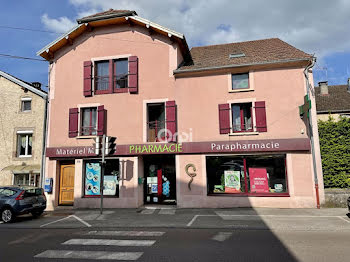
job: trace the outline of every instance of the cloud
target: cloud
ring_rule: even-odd
[[[74,22],[68,18],[66,17],[60,17],[57,19],[51,18],[50,19],[46,13],[41,17],[41,22],[44,24],[45,28],[58,33],[63,33],[69,30],[75,26],[76,24],[76,22]]]
[[[70,4],[75,8],[78,17],[97,12],[111,8],[135,10],[140,16],[185,34],[190,46],[201,44],[213,44],[277,37],[309,53],[315,53],[319,58],[335,52],[345,52],[350,51],[350,35],[347,30],[350,26],[350,20],[347,16],[350,12],[350,0],[337,0],[331,1],[325,0],[313,1],[297,0],[291,1],[269,0],[262,1],[258,0],[241,1],[219,0],[214,1],[204,0],[194,0],[190,1],[182,0],[122,0],[118,1],[112,0],[70,0]],[[43,23],[51,29],[60,30],[69,28],[76,23],[66,17],[61,17],[57,19],[51,19],[46,14],[42,18]]]

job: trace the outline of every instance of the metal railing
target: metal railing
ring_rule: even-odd
[[[147,122],[147,141],[150,142],[158,142],[161,140],[165,139],[165,137],[166,133],[164,132],[158,133],[163,129],[165,129],[165,121],[161,121],[155,120],[157,121],[153,121]]]

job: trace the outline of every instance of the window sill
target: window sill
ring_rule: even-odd
[[[260,133],[255,131],[253,132],[241,132],[233,133],[229,133],[229,136],[240,136],[253,135],[257,135]]]
[[[32,158],[32,155],[19,155],[21,156],[17,156],[17,158]]]
[[[78,136],[75,138],[80,139],[93,139],[97,137],[97,135],[88,135],[86,136]]]
[[[254,91],[254,89],[241,89],[231,90],[230,88],[229,93],[247,92]]]
[[[208,193],[207,196],[224,197],[290,197],[289,193]]]

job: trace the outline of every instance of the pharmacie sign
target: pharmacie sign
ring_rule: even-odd
[[[173,143],[160,143],[138,144],[117,145],[114,155],[118,156],[145,155],[154,154],[203,154],[230,153],[263,152],[278,152],[301,151],[310,151],[310,144],[309,139],[305,138],[299,139],[282,139],[252,140],[230,141],[195,142]],[[51,158],[70,157],[84,157],[95,156],[93,147],[60,147],[56,148],[47,148],[46,155]]]

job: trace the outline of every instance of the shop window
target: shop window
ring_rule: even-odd
[[[85,188],[84,195],[87,197],[93,197],[100,196],[101,180],[101,166],[100,162],[96,161],[85,161],[85,179],[84,177],[85,184]],[[104,172],[103,183],[104,184],[103,195],[113,197],[119,197],[119,159],[110,159],[106,161]]]
[[[31,157],[32,155],[32,133],[24,133],[20,132],[22,133],[17,133],[17,157]]]
[[[285,157],[284,155],[274,155],[272,156],[208,156],[206,159],[207,177],[208,185],[208,194],[229,194],[252,195],[277,195],[284,194],[288,195],[288,192],[286,176]]]
[[[147,104],[147,141],[150,142],[155,142],[164,141],[166,133],[165,128],[165,104],[163,103],[150,103],[152,104]]]
[[[97,133],[97,108],[95,107],[91,107],[93,108],[81,108],[82,117],[81,122],[81,135],[83,136],[92,135],[96,135]]]
[[[233,104],[231,105],[232,115],[232,132],[248,132],[253,131],[252,110],[252,103],[241,103],[239,104]]]
[[[24,112],[29,112],[31,111],[31,107],[32,99],[30,98],[22,98],[21,101],[21,111]]]
[[[232,77],[232,90],[238,90],[245,89],[249,89],[249,73],[245,73],[243,74],[232,74],[231,79]]]

